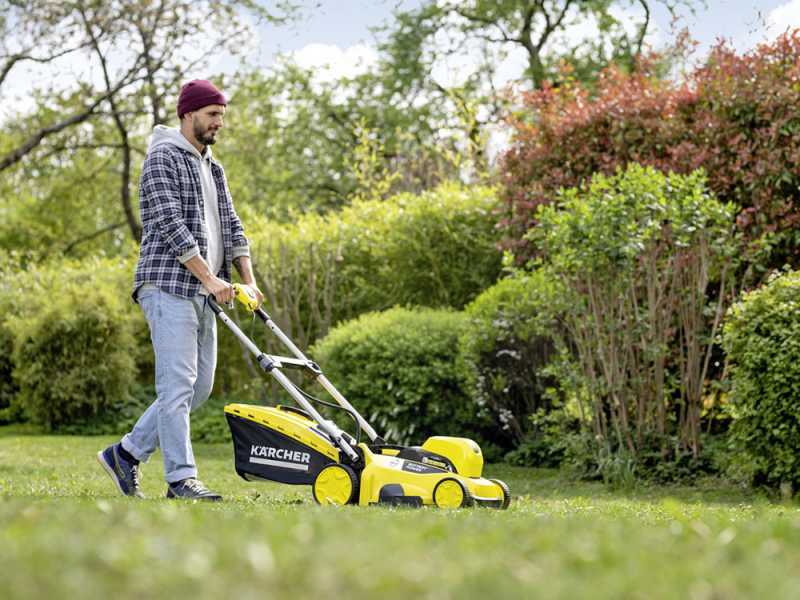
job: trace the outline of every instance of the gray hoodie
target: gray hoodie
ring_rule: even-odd
[[[224,258],[224,252],[216,188],[211,171],[210,162],[212,155],[210,146],[206,146],[205,153],[201,154],[182,134],[179,129],[167,127],[163,125],[157,125],[154,129],[148,152],[161,144],[171,144],[188,151],[197,159],[198,169],[198,174],[202,189],[204,206],[204,221],[208,243],[206,260],[212,273],[217,274],[221,269]],[[207,294],[207,290],[203,288],[202,293]]]

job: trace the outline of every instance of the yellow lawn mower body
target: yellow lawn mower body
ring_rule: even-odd
[[[236,297],[258,315],[296,356],[291,358],[268,355],[260,351],[225,314],[215,302],[209,302],[217,315],[255,356],[260,367],[275,378],[302,408],[286,406],[269,407],[244,404],[229,404],[224,409],[232,434],[236,472],[247,481],[266,480],[298,485],[311,485],[314,500],[321,505],[357,504],[363,506],[382,504],[422,507],[456,508],[479,506],[507,509],[511,499],[509,489],[502,481],[482,478],[483,457],[479,446],[472,439],[446,436],[431,436],[420,446],[404,446],[387,444],[324,376],[317,365],[305,357],[260,308],[252,309],[252,296],[237,288]],[[319,401],[301,390],[281,371],[285,368],[300,368],[315,379],[356,422],[358,430],[355,437],[321,416],[308,400]],[[369,442],[360,441],[360,432],[368,434]]]

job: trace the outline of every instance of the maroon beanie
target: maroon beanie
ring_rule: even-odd
[[[210,82],[206,80],[194,80],[185,84],[182,88],[179,96],[177,108],[178,117],[181,118],[184,114],[204,107],[212,104],[227,105],[227,101],[224,95]]]

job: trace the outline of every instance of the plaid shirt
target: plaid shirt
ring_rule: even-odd
[[[191,153],[172,144],[166,143],[151,149],[144,162],[140,183],[140,212],[143,228],[140,254],[134,277],[133,296],[135,301],[138,289],[147,282],[169,293],[189,298],[200,292],[201,283],[182,263],[199,254],[207,259],[207,245],[203,197],[197,160]],[[240,220],[235,211],[222,166],[212,158],[210,162],[213,177],[216,187],[224,253],[223,265],[217,276],[230,282],[233,258],[249,254],[248,245]]]

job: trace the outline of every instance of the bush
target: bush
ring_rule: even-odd
[[[753,265],[757,270],[797,260],[800,238],[795,233],[800,214],[800,172],[797,167],[800,150],[800,88],[795,84],[800,73],[800,32],[794,31],[741,56],[723,43],[714,48],[705,64],[697,68],[681,86],[658,78],[653,63],[627,73],[611,67],[594,86],[568,80],[558,88],[547,87],[524,96],[525,109],[514,123],[514,140],[502,163],[508,246],[515,248],[521,263],[537,252],[525,235],[535,224],[537,206],[556,202],[559,189],[582,185],[597,172],[609,175],[633,162],[686,175],[701,167],[707,172],[709,189],[723,202],[733,202],[737,208],[739,225],[751,240],[758,240],[763,255]]]
[[[140,351],[135,340],[134,307],[128,297],[129,264],[118,261],[96,259],[80,263],[61,262],[28,270],[25,278],[17,278],[3,286],[1,304],[14,307],[3,325],[12,335],[13,380],[19,391],[14,401],[33,422],[52,430],[83,426],[97,420],[107,420],[130,401],[130,392],[136,379],[136,359]]]
[[[16,401],[19,391],[19,387],[13,378],[14,363],[13,358],[13,334],[6,323],[17,313],[23,300],[20,296],[18,282],[26,280],[24,257],[16,253],[12,252],[0,256],[0,424],[18,422],[24,419],[20,406]]]
[[[735,246],[731,235],[732,210],[707,193],[702,171],[686,176],[661,174],[652,169],[633,165],[611,177],[596,175],[587,187],[564,190],[560,206],[545,206],[537,213],[540,223],[531,233],[541,251],[541,267],[561,283],[563,293],[561,318],[568,336],[562,344],[573,348],[573,369],[561,372],[561,383],[579,403],[586,425],[590,427],[597,460],[622,453],[641,459],[654,448],[666,459],[673,453],[690,453],[694,459],[700,455],[700,427],[713,343],[729,292],[732,256]]]
[[[244,217],[257,279],[266,296],[265,307],[278,325],[303,350],[325,335],[331,327],[364,313],[401,305],[461,308],[497,279],[502,255],[495,247],[499,239],[491,212],[496,203],[494,191],[488,188],[465,189],[454,185],[447,185],[419,195],[402,194],[385,201],[357,201],[343,210],[322,215],[310,214],[298,218],[295,224],[275,223],[253,215]],[[266,388],[252,359],[242,351],[233,335],[220,325],[216,394],[250,397],[250,401],[270,402]],[[288,352],[265,327],[238,308],[230,314],[264,351],[281,354]]]
[[[394,308],[384,312],[366,314],[334,329],[314,347],[313,354],[331,381],[386,440],[395,443],[422,443],[429,435],[445,435],[477,437],[488,423],[476,411],[465,391],[457,364],[458,339],[466,324],[464,314],[443,310]]]
[[[192,442],[211,443],[231,443],[232,438],[224,411],[224,405],[237,401],[213,396],[191,415],[191,436]]]
[[[541,408],[527,418],[530,423],[527,433],[516,448],[505,454],[505,462],[519,466],[560,467],[565,458],[571,439],[578,434],[580,421],[562,406],[548,410]]]
[[[507,449],[512,449],[527,439],[527,446],[540,448],[535,453],[542,458],[548,452],[539,447],[545,434],[544,419],[535,423],[530,417],[538,412],[548,413],[559,403],[555,391],[553,378],[543,373],[555,355],[554,335],[558,329],[557,320],[559,300],[558,282],[543,271],[538,270],[502,280],[478,296],[465,310],[468,323],[460,339],[460,358],[469,391],[480,411],[495,421],[497,436],[491,440]],[[529,451],[526,456],[533,458]]]
[[[256,271],[268,294],[267,302],[279,324],[302,348],[325,335],[330,327],[369,311],[384,310],[396,305],[461,308],[497,279],[502,255],[495,249],[498,238],[491,212],[497,202],[492,189],[479,187],[466,189],[453,185],[446,185],[420,195],[402,194],[385,201],[358,201],[337,213],[303,216],[294,226],[269,222],[254,223],[248,230]]]
[[[800,481],[800,356],[800,272],[794,271],[770,279],[766,285],[747,294],[728,311],[724,328],[724,345],[727,355],[732,385],[731,408],[734,418],[731,430],[731,439],[735,448],[736,463],[749,473],[754,482],[776,487],[783,483],[791,485],[796,490]]]

